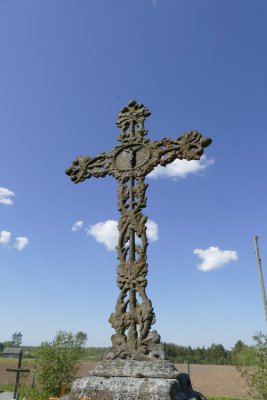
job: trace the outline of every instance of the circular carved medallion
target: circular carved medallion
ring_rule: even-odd
[[[114,157],[115,165],[119,170],[129,170],[137,168],[143,165],[149,160],[150,156],[150,151],[149,147],[145,145],[135,144],[130,145],[130,144],[118,150]]]

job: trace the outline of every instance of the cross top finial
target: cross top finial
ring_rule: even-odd
[[[144,136],[149,132],[144,129],[144,124],[145,118],[151,115],[151,112],[143,104],[139,104],[134,100],[130,100],[127,107],[124,107],[119,113],[117,119],[116,124],[121,130],[121,132],[117,139],[124,143],[131,141],[132,142],[138,142],[142,141]],[[138,130],[135,130],[137,126]]]

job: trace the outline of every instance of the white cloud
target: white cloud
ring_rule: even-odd
[[[193,160],[189,161],[176,159],[165,167],[161,166],[157,166],[147,177],[154,179],[161,178],[185,178],[189,174],[194,174],[202,172],[215,162],[213,159],[207,159],[204,154],[199,160]]]
[[[108,250],[115,250],[118,240],[118,222],[114,220],[108,220],[104,222],[100,222],[94,225],[91,225],[89,229],[87,230],[87,234],[93,236],[96,240],[96,241],[105,245]]]
[[[11,244],[10,242],[11,236],[11,232],[3,230],[4,231],[0,231],[0,245],[4,246],[8,248],[11,248]],[[13,244],[13,248],[17,249],[19,251],[23,250],[28,243],[29,243],[29,239],[26,237],[16,237],[15,243]]]
[[[2,187],[0,187],[0,203],[3,204],[8,205],[12,205],[13,203],[13,199],[12,201],[11,196],[15,196],[15,193],[6,188]]]
[[[83,226],[84,222],[80,220],[78,221],[76,221],[72,227],[72,231],[76,232],[76,231],[80,230]]]
[[[96,240],[96,241],[105,245],[107,249],[111,251],[115,249],[118,243],[119,234],[118,229],[118,221],[112,220],[106,220],[108,221],[98,223],[94,225],[91,225],[89,229],[87,229],[87,234],[93,236]],[[147,234],[148,240],[152,242],[158,240],[158,225],[153,220],[148,220],[146,224],[147,228]]]
[[[10,232],[3,230],[4,231],[0,231],[0,244],[3,245],[7,245],[10,241],[11,236],[11,232]]]
[[[13,246],[15,248],[19,251],[22,251],[29,243],[29,239],[26,237],[16,237],[16,241]]]
[[[208,271],[221,268],[227,264],[232,261],[236,261],[238,259],[238,255],[236,251],[230,250],[221,250],[217,247],[210,246],[207,250],[201,249],[194,249],[193,253],[199,256],[203,261],[202,263],[197,265],[197,268],[202,271]]]
[[[146,225],[147,229],[146,233],[147,235],[148,241],[153,242],[159,239],[158,232],[158,227],[157,223],[152,220],[148,219]]]

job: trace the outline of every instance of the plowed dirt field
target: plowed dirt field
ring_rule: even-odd
[[[208,365],[190,365],[190,372],[193,388],[207,396],[226,396],[244,400],[247,390],[247,386],[245,381],[236,370],[235,367],[230,366]],[[6,368],[15,368],[16,363],[9,361],[0,361],[0,384],[15,383],[15,374],[6,371]],[[94,368],[97,362],[86,362],[88,361],[82,363],[79,372],[79,376],[82,377],[86,376],[88,372]],[[27,377],[21,377],[21,382],[31,384],[32,380],[32,371]],[[183,364],[177,364],[176,367],[180,372],[187,372],[187,365]],[[26,368],[32,368],[29,362]]]

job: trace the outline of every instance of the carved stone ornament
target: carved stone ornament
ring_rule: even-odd
[[[159,141],[151,141],[143,137],[148,133],[144,128],[145,118],[151,115],[150,111],[143,105],[133,100],[118,114],[117,125],[121,130],[118,139],[121,143],[108,153],[101,153],[95,157],[78,157],[66,172],[74,183],[78,183],[93,177],[103,177],[109,174],[118,180],[118,209],[121,215],[118,225],[119,233],[117,252],[119,263],[117,270],[117,284],[120,291],[115,310],[111,315],[109,321],[116,332],[111,336],[112,344],[112,350],[106,357],[110,359],[119,358],[123,359],[146,360],[157,358],[164,359],[164,354],[160,338],[156,331],[151,331],[151,327],[155,322],[155,316],[151,302],[148,298],[146,292],[148,267],[147,262],[147,250],[148,242],[146,232],[146,225],[147,217],[142,213],[142,209],[146,207],[146,190],[148,186],[145,182],[145,177],[158,165],[165,166],[176,159],[199,160],[203,153],[203,149],[211,143],[211,138],[203,137],[198,131],[191,131],[175,139],[165,138]]]

